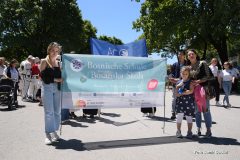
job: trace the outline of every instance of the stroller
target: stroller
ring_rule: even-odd
[[[0,105],[2,106],[7,105],[9,110],[13,110],[16,105],[18,105],[17,102],[14,101],[14,90],[15,84],[14,80],[10,79],[0,79]]]

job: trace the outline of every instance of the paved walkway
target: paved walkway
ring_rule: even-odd
[[[23,107],[13,111],[7,111],[4,106],[0,106],[0,160],[75,160],[79,159],[84,160],[177,160],[191,160],[195,159],[224,160],[235,160],[240,159],[240,95],[231,95],[230,99],[232,103],[233,107],[228,109],[211,105],[213,121],[213,138],[209,139],[195,137],[191,140],[185,138],[179,139],[175,137],[176,127],[176,122],[168,118],[171,116],[171,92],[167,91],[166,96],[166,117],[165,128],[163,131],[164,121],[164,108],[157,108],[156,116],[152,118],[142,116],[139,108],[131,109],[102,109],[102,115],[93,119],[82,119],[82,111],[77,111],[78,119],[67,122],[62,126],[62,138],[61,142],[48,146],[44,144],[44,131],[43,108],[39,107],[37,103],[32,103],[20,102]],[[186,135],[186,121],[183,121],[182,130],[183,134]],[[196,128],[194,123],[193,131],[195,134]],[[205,133],[205,127],[202,132]],[[210,104],[214,104],[213,100]],[[221,94],[221,99],[224,97]]]

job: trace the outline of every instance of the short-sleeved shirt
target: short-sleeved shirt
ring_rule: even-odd
[[[10,72],[11,76],[10,78],[16,81],[17,83],[19,79],[19,74],[16,68],[10,68]],[[5,68],[4,72],[7,76],[7,72],[8,68]]]
[[[232,70],[228,69],[228,70],[225,69],[221,71],[223,72],[220,73],[220,77],[224,80],[222,81],[232,81],[232,79],[234,76],[234,74]]]
[[[32,73],[32,75],[39,75],[40,73],[39,66],[36,64],[34,64],[31,69]]]

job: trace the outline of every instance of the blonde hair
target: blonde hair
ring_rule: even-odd
[[[50,59],[49,55],[52,49],[55,48],[55,47],[59,49],[59,52],[61,52],[62,48],[62,46],[56,42],[52,42],[48,45],[47,50],[47,52],[46,61],[48,65],[52,68],[53,67],[50,61]]]

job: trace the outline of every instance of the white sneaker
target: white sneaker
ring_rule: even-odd
[[[222,104],[218,101],[216,101],[216,106],[222,106]]]
[[[225,102],[223,100],[222,106],[226,106]]]
[[[143,113],[143,117],[146,117],[148,114],[147,113]]]
[[[149,117],[154,117],[154,113],[149,113]]]
[[[183,137],[181,133],[182,132],[178,130],[176,133],[176,137],[178,138],[182,138]]]
[[[57,133],[58,132],[54,132],[50,134],[52,134],[52,141],[55,142],[59,140],[60,138]]]
[[[46,133],[45,144],[48,145],[52,144],[52,139],[50,134],[48,133]]]

